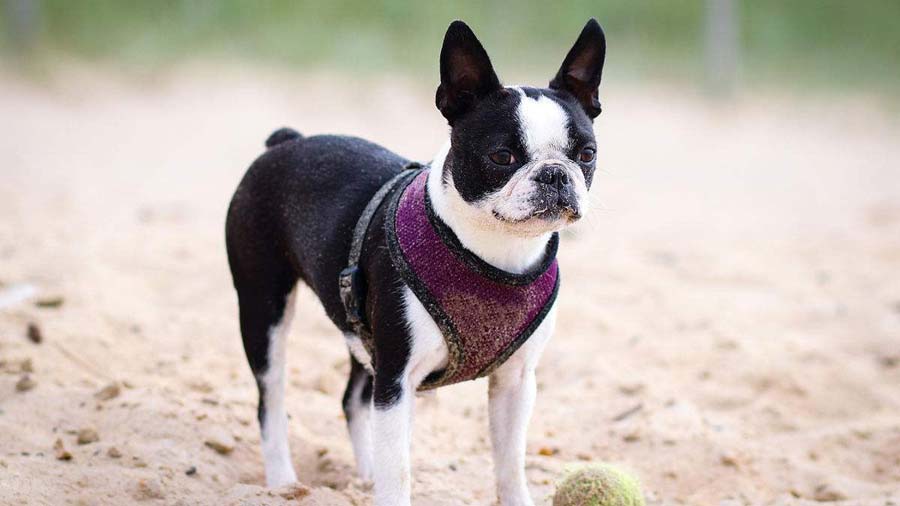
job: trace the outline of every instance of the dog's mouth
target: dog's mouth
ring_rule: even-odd
[[[577,205],[543,205],[545,206],[535,207],[529,214],[513,217],[509,216],[495,209],[491,212],[496,219],[508,225],[516,226],[526,224],[543,225],[545,226],[540,228],[557,228],[574,223],[580,219],[582,215]]]

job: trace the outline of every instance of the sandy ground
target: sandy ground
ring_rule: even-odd
[[[571,463],[598,459],[620,463],[640,476],[651,505],[810,504],[825,501],[870,505],[900,504],[900,146],[900,129],[865,102],[757,97],[718,107],[679,91],[611,84],[604,92],[604,113],[598,123],[600,171],[593,194],[598,209],[561,244],[563,282],[558,330],[539,367],[539,401],[529,433],[527,472],[537,504],[549,505],[554,483]],[[286,123],[307,133],[336,132],[365,136],[415,158],[428,159],[447,135],[426,83],[301,76],[228,67],[182,70],[152,81],[124,80],[75,67],[38,85],[0,72],[0,294],[10,299],[31,285],[36,295],[0,309],[0,504],[248,504],[369,505],[368,487],[354,478],[353,460],[339,401],[348,367],[346,350],[309,291],[303,291],[291,334],[288,403],[294,461],[305,487],[268,491],[263,486],[253,383],[242,352],[223,241],[224,213],[233,188],[271,130]],[[447,388],[418,401],[414,453],[414,503],[421,505],[492,504],[484,380]],[[212,439],[235,448],[225,456],[204,444]],[[95,429],[98,441],[77,444],[82,429]],[[26,338],[30,322],[43,334],[39,345]],[[103,399],[97,392],[116,381],[122,388]],[[57,460],[57,439],[72,459]]]

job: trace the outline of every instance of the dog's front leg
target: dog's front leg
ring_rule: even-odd
[[[524,469],[525,463],[527,429],[536,397],[535,369],[545,346],[552,334],[555,326],[556,312],[555,306],[526,343],[503,364],[492,373],[489,379],[489,404],[490,426],[496,482],[498,497],[502,506],[534,506],[529,493]]]
[[[536,384],[534,367],[521,361],[510,360],[490,376],[489,390],[490,429],[493,448],[493,456],[498,497],[502,506],[533,506],[524,472],[527,428],[533,407],[536,393]]]
[[[374,506],[411,506],[411,497],[410,450],[414,396],[407,377],[397,379],[391,378],[383,379],[376,372],[374,399],[375,406],[373,419],[374,445]]]

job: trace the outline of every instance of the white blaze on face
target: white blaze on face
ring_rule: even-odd
[[[543,95],[539,95],[537,99],[528,97],[523,90],[518,89],[521,99],[517,113],[522,132],[524,145],[528,151],[531,161],[536,162],[553,155],[557,157],[564,156],[569,146],[568,123],[568,115],[557,102]]]
[[[529,97],[522,88],[515,87],[521,98],[516,114],[527,159],[522,160],[523,164],[501,189],[486,197],[483,201],[492,214],[508,221],[520,223],[517,228],[529,234],[558,230],[569,223],[566,218],[555,221],[524,221],[543,212],[546,208],[539,208],[541,200],[535,200],[534,195],[541,192],[540,185],[535,182],[537,174],[548,164],[560,166],[568,173],[579,206],[583,211],[587,204],[587,187],[580,166],[568,157],[572,141],[569,134],[569,116],[560,104],[545,95],[540,95],[536,98]]]

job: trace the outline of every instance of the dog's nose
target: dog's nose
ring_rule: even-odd
[[[562,166],[558,165],[548,165],[543,167],[537,176],[536,180],[541,183],[554,187],[558,190],[566,189],[571,185],[570,177]]]

